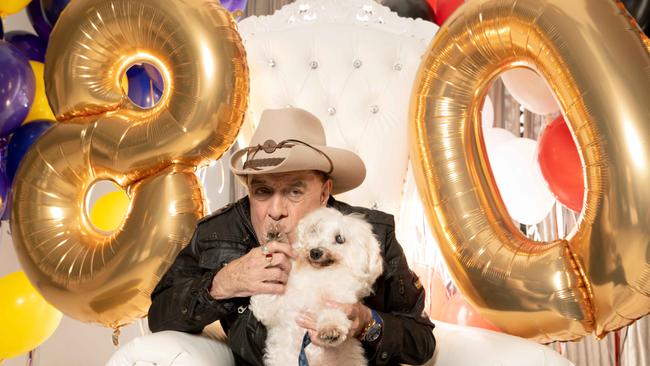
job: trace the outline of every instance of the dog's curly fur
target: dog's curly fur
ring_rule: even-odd
[[[321,208],[311,213],[301,220],[297,229],[297,242],[293,245],[299,255],[293,262],[284,295],[256,295],[251,298],[250,310],[268,329],[264,361],[266,365],[276,366],[296,365],[305,331],[295,323],[299,311],[308,310],[317,314],[317,329],[319,339],[332,347],[321,347],[311,344],[305,349],[310,366],[325,365],[368,365],[361,344],[356,338],[347,338],[351,322],[342,311],[325,306],[325,301],[329,300],[352,304],[372,293],[372,286],[384,269],[380,246],[372,231],[372,227],[358,214],[344,215],[335,209]]]

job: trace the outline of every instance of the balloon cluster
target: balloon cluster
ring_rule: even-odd
[[[17,169],[25,154],[34,143],[56,120],[47,99],[44,83],[44,72],[45,52],[47,48],[51,31],[69,0],[34,0],[30,2],[22,0],[11,0],[0,3],[0,14],[12,14],[25,7],[29,19],[37,35],[24,31],[12,31],[4,33],[0,25],[0,36],[5,39],[0,41],[0,219],[9,220],[11,186]],[[128,92],[128,97],[137,105],[144,108],[150,108],[159,100],[163,89],[162,78],[158,70],[147,64],[132,66],[127,72],[124,81],[124,87]],[[246,5],[244,1],[233,6]]]
[[[24,155],[38,138],[56,121],[47,99],[44,83],[44,72],[45,52],[47,48],[51,31],[70,0],[3,0],[0,4],[0,15],[4,16],[16,13],[25,7],[30,22],[37,34],[24,31],[12,31],[5,33],[0,19],[0,220],[9,220],[11,187],[15,173]],[[144,63],[132,66],[126,73],[123,86],[128,92],[128,97],[137,105],[144,108],[151,108],[158,102],[164,89],[161,73],[152,65]],[[246,8],[247,0],[223,0],[221,5],[231,12],[242,12]]]
[[[49,38],[54,28],[61,28],[66,21],[66,9],[72,8],[69,0],[0,0],[0,219],[9,220],[11,209],[11,196],[20,190],[20,172],[40,169],[27,162],[30,152],[38,148],[38,142],[64,125],[56,122],[67,117],[61,113],[54,114],[46,90],[45,75],[46,49],[58,47],[61,52],[74,55],[74,51],[69,50]],[[0,362],[35,348],[48,338],[57,329],[62,317],[61,309],[74,318],[75,312],[64,309],[45,295],[39,281],[34,281],[33,272],[23,263],[24,272],[0,273]],[[131,102],[143,109],[152,109],[162,98],[165,86],[159,69],[145,62],[135,64],[124,70],[121,85]],[[111,232],[122,224],[130,203],[128,197],[123,191],[107,193],[89,205],[89,214],[92,225],[100,231]],[[36,34],[24,31],[6,31],[1,20],[24,9]],[[247,0],[223,0],[222,4],[229,12],[243,14]],[[161,252],[172,253],[171,247],[159,245]],[[196,215],[175,215],[189,218],[193,224]],[[25,220],[17,219],[12,225],[20,226]],[[140,266],[152,276],[151,267]],[[27,275],[39,286],[35,288],[30,282]],[[171,235],[176,241],[184,235]],[[143,276],[149,286],[150,280]],[[203,201],[196,199],[198,206]],[[184,223],[182,227],[193,227]],[[94,53],[96,49],[86,51]]]

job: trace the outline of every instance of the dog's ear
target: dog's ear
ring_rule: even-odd
[[[349,239],[353,238],[354,243],[350,243],[349,245],[359,246],[359,249],[353,251],[355,265],[352,266],[352,271],[362,285],[364,290],[364,297],[371,293],[370,292],[373,284],[383,271],[383,262],[380,245],[372,230],[372,226],[357,215],[346,217],[346,230]]]
[[[381,253],[381,249],[380,244],[376,238],[374,234],[366,240],[366,244],[368,253],[367,272],[367,279],[369,287],[372,287],[377,278],[382,274],[383,270],[383,259]]]

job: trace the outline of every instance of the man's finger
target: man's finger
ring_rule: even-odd
[[[274,253],[273,256],[272,260],[268,266],[269,267],[278,267],[284,271],[288,273],[291,269],[291,263],[288,257],[283,253]]]
[[[263,282],[259,284],[257,293],[262,294],[274,294],[279,295],[284,293],[286,286],[283,284],[268,282]]]
[[[301,327],[307,330],[315,330],[315,323],[313,323],[307,319],[304,318],[299,316],[296,320],[296,324]]]
[[[271,241],[266,244],[267,249],[271,253],[283,253],[287,256],[292,258],[296,257],[297,254],[290,244],[275,241]]]
[[[284,284],[288,278],[288,274],[281,269],[277,267],[268,267],[270,268],[266,268],[263,281],[266,282],[279,282]]]
[[[333,301],[326,301],[327,306],[339,309],[344,312],[345,315],[352,320],[352,318],[355,314],[354,315],[355,306],[350,304],[346,304]]]

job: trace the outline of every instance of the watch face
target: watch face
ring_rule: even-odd
[[[369,329],[365,337],[367,342],[372,342],[378,339],[381,333],[381,328],[382,328],[381,324],[376,323]]]

